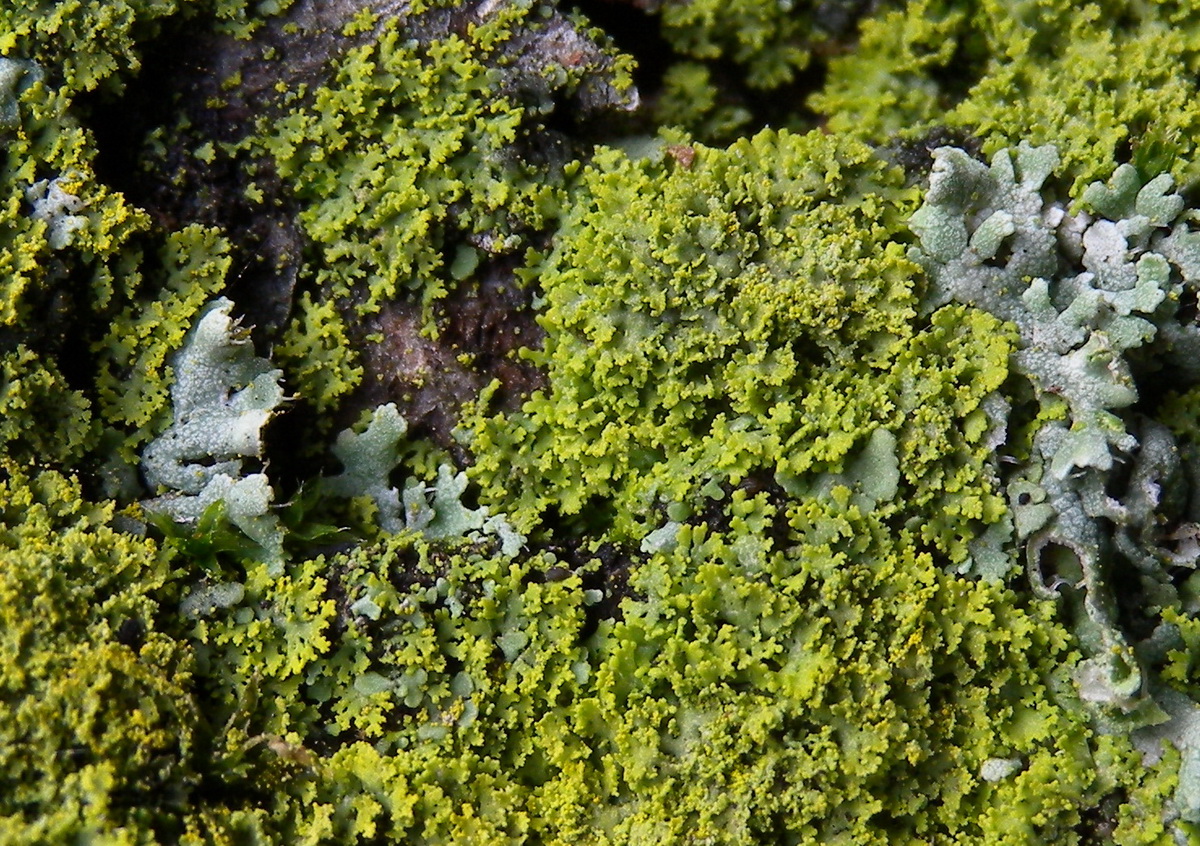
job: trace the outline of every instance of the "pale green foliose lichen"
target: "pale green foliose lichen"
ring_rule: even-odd
[[[263,451],[262,430],[284,398],[280,371],[255,355],[247,332],[229,316],[234,303],[222,297],[206,308],[174,362],[174,384],[172,388],[173,424],[143,450],[141,468],[148,488],[161,494],[142,503],[147,510],[165,515],[180,523],[196,524],[210,508],[221,507],[228,520],[256,542],[277,569],[282,566],[282,531],[270,507],[274,494],[264,472],[244,473],[245,459],[261,459]]]
[[[1144,181],[1130,164],[1117,168],[1110,182],[1088,185],[1075,215],[1041,192],[1059,160],[1055,148],[1022,145],[1015,151],[1000,151],[989,168],[955,148],[938,148],[925,203],[910,221],[921,242],[913,254],[930,271],[932,303],[955,301],[984,309],[1016,325],[1020,338],[1011,365],[1032,387],[1034,406],[1006,426],[1022,440],[1002,446],[993,460],[996,474],[1006,482],[1013,519],[1011,542],[1022,549],[1032,592],[1049,597],[1065,591],[1085,655],[1075,674],[1081,698],[1099,708],[1101,722],[1114,730],[1149,730],[1171,737],[1185,756],[1174,813],[1194,823],[1200,816],[1193,773],[1200,750],[1190,729],[1194,703],[1155,682],[1153,668],[1179,639],[1178,629],[1160,617],[1164,609],[1199,610],[1193,573],[1198,563],[1195,547],[1187,544],[1199,519],[1197,455],[1154,418],[1147,391],[1168,372],[1177,390],[1195,384],[1200,331],[1181,307],[1200,287],[1200,235],[1193,230],[1194,216],[1166,173]]]
[[[62,189],[60,177],[50,180],[42,180],[32,185],[26,192],[26,199],[32,206],[32,216],[46,224],[47,240],[52,249],[59,251],[71,243],[73,233],[87,226],[87,218],[74,213],[83,209],[82,200]]]
[[[5,57],[0,59],[0,127],[7,129],[12,129],[19,125],[20,118],[19,101],[20,87],[29,71],[25,62]]]
[[[332,495],[346,497],[366,496],[372,500],[377,508],[381,527],[390,533],[404,529],[399,490],[389,484],[389,476],[400,460],[398,445],[407,430],[407,424],[393,403],[375,409],[365,431],[360,433],[348,428],[340,433],[331,451],[345,467],[339,475],[327,478],[323,483]]]
[[[340,474],[322,479],[320,490],[331,496],[347,498],[367,498],[372,502],[379,527],[390,534],[412,529],[433,540],[490,534],[500,539],[502,555],[510,557],[523,549],[525,538],[511,526],[503,514],[489,515],[486,507],[468,508],[460,501],[468,486],[466,473],[454,471],[447,463],[439,465],[436,479],[431,486],[413,477],[405,484],[403,492],[390,484],[390,477],[401,463],[401,442],[407,430],[407,424],[392,402],[374,410],[364,431],[358,432],[352,428],[341,431],[331,451],[344,468]]]

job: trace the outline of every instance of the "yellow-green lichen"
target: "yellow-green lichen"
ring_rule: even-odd
[[[810,60],[809,41],[815,39],[810,8],[797,13],[792,4],[766,3],[755,0],[738,0],[722,3],[711,0],[664,0],[659,11],[664,35],[675,51],[690,58],[704,60],[727,59],[745,68],[748,84],[758,88],[773,88],[790,81],[796,73],[806,67]],[[803,2],[804,7],[812,7],[813,3]]]
[[[70,93],[89,91],[103,85],[118,86],[141,67],[140,43],[154,37],[168,18],[177,15],[211,14],[228,26],[245,25],[252,5],[248,0],[204,0],[200,3],[175,0],[13,0],[0,9],[0,55],[33,60],[54,70],[55,77]],[[257,14],[268,15],[286,8],[290,0],[269,4],[257,3]]]
[[[324,299],[316,303],[308,292],[302,292],[297,312],[276,351],[282,365],[286,368],[299,394],[311,400],[319,413],[323,414],[336,407],[337,402],[361,381],[362,372],[347,336],[345,323],[334,299]]]
[[[1144,771],[1126,740],[1094,736],[1064,683],[1076,658],[1048,603],[1025,606],[1003,588],[946,575],[906,532],[896,535],[875,519],[808,500],[778,514],[760,496],[735,496],[735,519],[726,531],[695,523],[682,527],[674,546],[639,565],[619,619],[589,623],[606,597],[600,560],[550,578],[564,563],[545,553],[510,562],[467,549],[440,552],[404,536],[332,560],[316,559],[279,581],[251,571],[242,598],[195,621],[199,669],[228,689],[230,743],[277,737],[303,779],[259,769],[272,788],[276,836],[378,837],[414,843],[461,842],[636,843],[707,838],[721,843],[802,842],[891,843],[899,837],[996,843],[1073,842],[1085,810],[1108,796],[1125,796],[1116,842],[1153,842],[1138,816],[1160,817],[1172,765]],[[779,516],[793,545],[748,557],[744,538]],[[996,777],[988,761],[1014,761]],[[322,813],[299,813],[300,801]]]
[[[767,132],[722,151],[697,146],[687,168],[659,151],[658,161],[604,153],[585,173],[574,213],[566,217],[555,248],[534,271],[546,301],[539,319],[547,334],[543,349],[529,355],[549,373],[550,388],[531,397],[520,413],[478,423],[473,446],[477,459],[473,472],[496,502],[528,529],[548,507],[624,534],[653,528],[661,508],[677,502],[701,510],[708,491],[756,477],[805,487],[799,477],[839,468],[880,427],[896,434],[907,486],[898,501],[921,511],[939,501],[927,538],[961,558],[962,521],[995,519],[999,503],[976,463],[986,454],[979,428],[962,427],[986,395],[999,387],[1007,370],[1008,334],[986,315],[951,310],[937,315],[924,331],[913,323],[923,278],[896,241],[913,195],[867,147],[815,134],[800,136]]]
[[[50,472],[27,477],[10,465],[0,486],[0,682],[6,705],[0,725],[0,838],[7,842],[61,842],[84,837],[136,843],[157,837],[169,840],[192,810],[190,797],[202,778],[203,754],[196,736],[200,717],[194,697],[191,650],[160,628],[155,595],[171,577],[171,557],[150,540],[131,536],[115,528],[112,505],[82,501],[78,482]]]
[[[1196,176],[1189,141],[1197,132],[1195,69],[1200,58],[1196,11],[1191,3],[1067,2],[1063,0],[1030,0],[969,4],[939,0],[918,0],[864,21],[859,49],[830,61],[830,81],[809,100],[833,130],[881,141],[890,133],[918,134],[934,125],[960,127],[980,136],[989,154],[1023,140],[1036,144],[1055,143],[1074,179],[1073,193],[1094,179],[1107,177],[1117,164],[1132,157],[1147,177],[1168,170],[1188,181]]]
[[[1196,18],[1188,4],[1048,0],[664,3],[655,10],[669,44],[664,86],[631,121],[687,124],[706,139],[731,138],[753,126],[802,126],[707,147],[677,129],[627,138],[624,124],[589,125],[574,97],[594,95],[596,31],[547,3],[411,5],[409,19],[353,14],[325,74],[289,76],[290,51],[266,45],[275,65],[217,77],[222,110],[254,83],[280,95],[258,119],[215,139],[165,103],[142,156],[106,148],[124,89],[167,32],[197,26],[206,38],[286,38],[300,23],[261,27],[286,1],[19,0],[0,11],[0,653],[0,839],[6,842],[801,843],[1172,844],[1195,834],[1197,675],[1200,531],[1193,342],[1195,217],[1161,174],[1194,175]],[[504,373],[437,447],[403,419],[405,396],[379,398],[330,453],[328,434],[354,420],[347,398],[389,385],[364,347],[387,344],[392,326],[455,333],[459,293],[485,300],[515,272],[523,291],[488,319],[527,344],[528,381],[501,352],[448,345],[447,361]],[[264,380],[243,397],[220,350],[200,367],[220,415],[179,399],[188,380],[171,369],[214,298],[259,284],[242,274],[248,235],[138,206],[195,177],[187,168],[234,186],[290,243],[270,269],[278,323],[238,349]],[[172,520],[151,516],[164,451],[198,428],[204,448],[176,457],[192,477],[261,469],[257,516],[271,525],[270,562],[219,503]],[[1058,385],[1034,355],[1047,336],[1084,327],[1094,336],[1075,382]],[[990,170],[964,150],[939,152],[931,181],[920,145],[940,126],[994,157]],[[1067,539],[1096,528],[1095,559],[1054,548],[1019,571],[1046,526]],[[1066,495],[1103,472],[1077,527],[1055,517]],[[176,157],[187,166],[140,195],[146,172],[114,173],[126,160],[152,166]],[[629,60],[601,47],[607,84],[627,85]],[[1097,384],[1103,414],[1085,418],[1079,390]],[[1037,237],[1055,261],[1018,273],[1030,252]],[[1048,154],[1020,141],[1057,145],[1061,179],[1048,179]]]
[[[414,299],[423,305],[426,326],[432,330],[432,304],[474,271],[480,259],[520,254],[530,235],[550,226],[562,200],[560,170],[524,160],[523,139],[537,125],[538,109],[518,103],[506,68],[514,60],[505,50],[517,26],[540,27],[533,10],[513,5],[464,31],[423,45],[410,40],[397,20],[381,24],[378,38],[341,56],[329,84],[310,93],[299,89],[286,97],[285,116],[266,118],[242,144],[249,155],[267,156],[302,208],[297,218],[312,246],[302,273],[301,309],[285,332],[281,351],[296,373],[296,381],[322,412],[331,408],[362,379],[362,362],[345,340],[344,320],[355,323],[396,299]],[[539,83],[559,92],[578,88],[584,69],[554,66],[556,75]]]

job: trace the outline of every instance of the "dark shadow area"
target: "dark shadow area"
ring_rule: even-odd
[[[670,65],[679,59],[661,32],[658,19],[636,0],[572,0],[563,4],[563,8],[580,13],[594,26],[604,31],[618,49],[636,59],[636,67],[633,74],[635,83],[645,98],[661,89],[663,77]]]
[[[572,0],[566,7],[582,14],[594,25],[602,29],[619,49],[636,60],[634,79],[641,97],[641,108],[626,120],[610,122],[597,140],[601,142],[624,134],[651,133],[658,128],[654,123],[654,105],[663,93],[664,77],[671,66],[681,61],[696,62],[693,58],[676,53],[663,33],[659,17],[648,8],[652,4],[635,0]],[[833,44],[813,47],[812,61],[787,84],[766,90],[753,88],[746,84],[746,70],[729,59],[702,62],[711,74],[719,106],[745,109],[752,116],[740,135],[750,136],[765,128],[790,126],[814,127],[820,124],[819,116],[806,107],[807,97],[824,86],[827,73],[826,56],[847,48],[838,41]],[[830,0],[825,5],[829,25],[815,27],[832,39],[855,38],[857,20],[873,8],[872,0]],[[819,22],[814,12],[814,24]]]
[[[935,83],[942,94],[942,108],[949,110],[966,98],[971,89],[977,84],[984,74],[989,49],[984,34],[978,31],[965,33],[960,37],[950,58],[945,66],[932,68],[929,73],[930,79]]]
[[[944,146],[958,147],[977,160],[984,161],[981,141],[962,129],[946,127],[934,127],[918,138],[895,137],[879,151],[884,157],[903,168],[910,183],[927,179],[933,164],[933,151]]]
[[[80,95],[76,102],[79,112],[96,137],[95,171],[98,178],[122,193],[135,204],[151,212],[166,228],[174,228],[178,221],[158,219],[159,209],[177,202],[164,203],[161,194],[165,174],[146,172],[142,163],[147,136],[155,128],[172,126],[202,78],[210,72],[208,58],[212,51],[211,20],[203,19],[182,20],[176,15],[166,20],[158,37],[141,48],[142,67],[136,75],[126,79],[120,95],[103,89]],[[162,140],[168,147],[174,139],[169,132]]]

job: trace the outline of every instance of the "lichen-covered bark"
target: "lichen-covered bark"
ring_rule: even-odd
[[[311,103],[311,93],[334,83],[338,64],[353,48],[371,44],[391,21],[420,50],[495,19],[505,5],[487,2],[452,4],[412,11],[407,3],[312,2],[300,0],[250,33],[177,32],[156,59],[163,71],[124,94],[122,114],[132,106],[134,121],[111,130],[131,145],[165,119],[176,127],[156,142],[160,152],[122,178],[123,186],[168,229],[192,222],[217,227],[232,235],[234,270],[228,291],[260,340],[274,343],[295,313],[296,288],[305,288],[305,263],[311,256],[310,238],[297,218],[303,204],[294,186],[279,178],[270,156],[257,149],[234,157],[214,152],[214,146],[243,143],[249,132],[270,133],[273,122]],[[528,394],[539,377],[511,354],[521,345],[536,346],[538,330],[528,306],[531,296],[512,275],[522,248],[543,243],[547,235],[534,231],[519,232],[500,251],[488,247],[489,233],[469,231],[441,238],[440,251],[453,256],[456,244],[483,244],[483,259],[459,295],[438,302],[436,317],[424,306],[394,297],[371,305],[379,313],[364,321],[350,320],[351,343],[367,350],[362,362],[362,388],[338,418],[347,422],[387,398],[399,401],[409,420],[447,447],[461,407],[496,377],[509,404]],[[479,57],[494,73],[487,97],[510,104],[524,115],[522,127],[501,152],[537,180],[560,183],[562,167],[585,150],[586,126],[637,106],[637,91],[620,80],[613,51],[552,6],[539,7],[514,24],[498,48]],[[110,103],[102,108],[102,120],[120,119]],[[367,336],[383,333],[383,341],[369,345]],[[557,122],[574,130],[550,128]]]
[[[1197,19],[1192,3],[1063,0],[578,3],[211,0],[13,0],[0,8],[0,834],[3,842],[670,843],[1184,843],[1200,826],[1200,528],[1197,327],[1200,245],[1195,207]]]

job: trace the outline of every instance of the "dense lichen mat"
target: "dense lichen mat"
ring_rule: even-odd
[[[638,0],[568,4],[546,0],[12,0],[0,5],[0,843],[1182,844],[1200,842],[1200,95],[1200,14],[1192,2],[1025,0]]]

